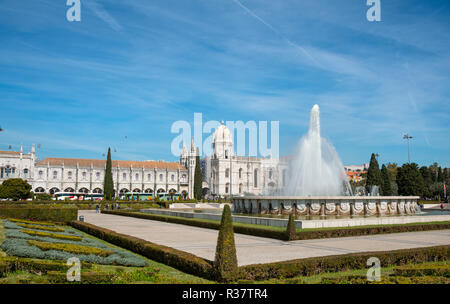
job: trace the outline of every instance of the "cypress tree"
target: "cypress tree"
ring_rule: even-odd
[[[382,193],[382,185],[383,183],[381,174],[377,160],[374,153],[372,153],[370,162],[367,174],[366,187],[367,191],[370,192],[373,185],[374,186],[378,186],[379,188],[379,193]]]
[[[227,203],[224,207],[218,236],[214,266],[216,278],[217,280],[226,282],[231,281],[236,277],[238,270],[237,256],[236,251],[232,221],[231,210]]]
[[[388,171],[386,166],[383,163],[381,173],[383,181],[382,188],[382,195],[385,196],[391,196],[393,193],[391,185],[392,181],[391,182],[391,177]]]
[[[200,166],[200,158],[197,152],[196,160],[194,178],[194,195],[195,199],[200,200],[202,197],[202,174]]]
[[[294,214],[292,213],[290,213],[288,223],[286,229],[287,239],[290,240],[295,240],[296,236],[296,230]]]
[[[109,147],[108,150],[106,166],[104,180],[104,197],[107,201],[111,200],[113,196],[114,188],[112,174],[112,169],[111,152]]]

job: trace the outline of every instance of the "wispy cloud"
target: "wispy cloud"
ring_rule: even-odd
[[[90,1],[83,1],[83,5],[86,5],[93,13],[107,24],[114,30],[117,31],[121,31],[122,27],[116,19],[109,13],[107,11],[101,4],[93,0],[88,0]]]

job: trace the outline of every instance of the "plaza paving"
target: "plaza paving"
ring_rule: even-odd
[[[235,234],[235,239],[239,265],[243,265],[273,262],[312,257],[372,251],[378,251],[415,248],[450,244],[450,230],[436,230],[430,231],[388,234],[351,237],[293,241],[289,242],[240,234]],[[218,231],[215,230],[182,225],[115,215],[98,214],[91,210],[80,210],[77,215],[83,215],[86,222],[121,233],[137,237],[155,243],[185,251],[210,260],[214,260]]]

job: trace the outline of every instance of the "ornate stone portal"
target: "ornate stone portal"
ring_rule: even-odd
[[[352,215],[357,216],[375,216],[416,214],[418,207],[418,203],[419,197],[413,196],[352,196],[309,197],[297,196],[249,196],[233,198],[233,211],[236,213],[259,214],[288,214],[292,213],[304,216],[312,216],[341,215],[348,216]]]

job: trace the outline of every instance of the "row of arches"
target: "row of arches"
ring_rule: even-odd
[[[123,188],[118,192],[122,194],[130,192],[138,193],[142,193],[141,189],[137,188],[136,188],[131,191],[127,188]],[[54,187],[49,190],[49,194],[54,194],[62,191],[58,187]],[[36,193],[45,193],[45,189],[41,187],[37,187],[34,191]],[[103,190],[99,188],[92,189],[92,193],[98,194],[102,194]],[[86,194],[90,192],[89,189],[85,188],[80,188],[77,192],[80,193],[86,193]],[[75,193],[76,191],[71,187],[67,187],[63,192]],[[153,189],[148,188],[143,191],[143,193],[154,193]],[[157,193],[165,193],[166,191],[165,189],[161,188],[157,189]],[[177,191],[178,190],[172,188],[167,192],[170,193],[176,193]]]

